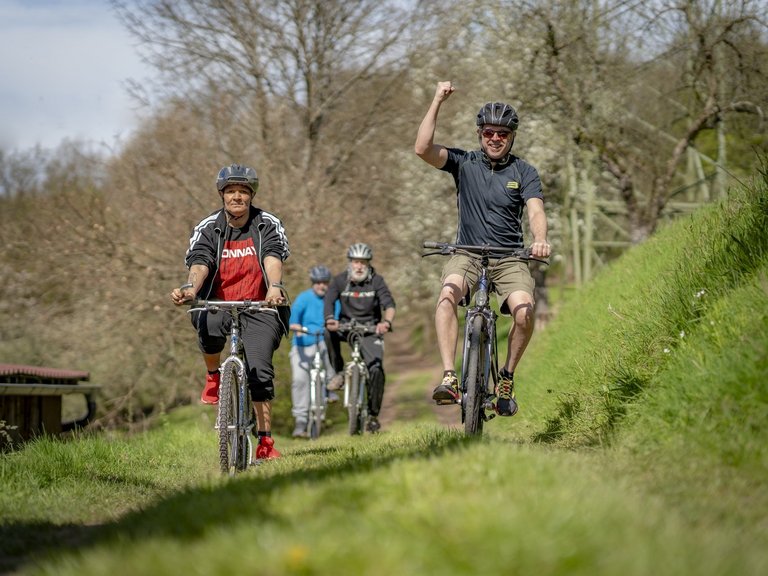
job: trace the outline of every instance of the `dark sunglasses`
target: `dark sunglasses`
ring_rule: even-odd
[[[481,133],[484,138],[491,140],[494,135],[498,136],[500,140],[505,141],[510,137],[511,133],[510,131],[499,131],[487,128],[483,129]]]

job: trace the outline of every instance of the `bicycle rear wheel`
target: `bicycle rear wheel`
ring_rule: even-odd
[[[233,475],[236,469],[236,464],[240,441],[237,432],[236,422],[238,411],[238,378],[235,366],[231,365],[221,371],[221,381],[219,391],[218,413],[217,420],[219,461],[222,473]]]
[[[325,403],[323,382],[325,377],[323,373],[317,372],[311,384],[313,392],[313,398],[310,403],[309,428],[310,439],[317,439],[320,435],[322,429],[323,409]]]
[[[485,390],[483,363],[481,355],[483,351],[483,318],[479,315],[473,318],[471,326],[470,341],[467,354],[468,354],[465,377],[465,387],[466,393],[462,403],[465,431],[466,435],[482,435],[483,421],[483,406]]]
[[[358,365],[352,365],[349,369],[347,387],[348,385],[349,404],[348,402],[349,432],[350,435],[355,435],[361,433],[362,429],[359,418],[360,418],[359,407],[360,372]]]

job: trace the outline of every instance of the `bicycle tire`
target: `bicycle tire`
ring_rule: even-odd
[[[236,467],[236,457],[238,449],[238,437],[236,429],[237,405],[237,396],[236,392],[238,380],[235,366],[229,366],[222,371],[219,391],[218,414],[217,418],[219,462],[222,473],[233,475]]]
[[[479,314],[473,318],[471,326],[470,340],[468,351],[467,367],[465,377],[466,396],[462,405],[464,416],[465,435],[482,435],[483,421],[483,405],[485,393],[484,377],[480,357],[482,350],[482,339],[483,318]]]
[[[311,385],[314,391],[314,402],[310,402],[310,420],[309,431],[310,439],[315,440],[319,437],[322,429],[322,420],[323,390],[323,386],[324,374],[317,372]]]
[[[359,398],[360,376],[359,366],[353,364],[349,369],[348,388],[349,400],[348,407],[349,427],[349,435],[359,435],[362,430],[359,419],[359,407],[358,402]]]
[[[361,371],[360,392],[360,400],[358,414],[358,429],[360,434],[363,434],[366,430],[366,425],[368,417],[368,393],[369,379],[367,369]]]
[[[237,439],[237,443],[235,457],[235,471],[243,471],[247,469],[251,463],[252,449],[249,436],[249,426],[253,418],[253,410],[249,388],[246,383],[243,389],[242,399],[239,394],[240,390],[238,387],[238,415],[235,433]]]

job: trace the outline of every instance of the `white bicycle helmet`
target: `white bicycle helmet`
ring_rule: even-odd
[[[347,253],[347,259],[372,260],[372,251],[368,245],[363,243],[355,243],[350,246]]]

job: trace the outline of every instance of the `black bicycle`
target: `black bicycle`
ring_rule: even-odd
[[[483,423],[495,417],[494,404],[496,397],[495,393],[498,382],[498,355],[496,333],[496,312],[491,308],[489,296],[493,288],[488,272],[490,258],[502,258],[528,262],[532,260],[548,263],[547,261],[532,256],[529,249],[466,245],[434,242],[423,242],[423,248],[437,251],[423,254],[423,256],[439,255],[450,256],[458,253],[466,255],[474,259],[479,267],[479,275],[474,294],[474,304],[467,307],[465,319],[462,366],[461,370],[459,403],[461,407],[461,415],[466,435],[482,435]]]
[[[251,433],[255,425],[255,418],[245,368],[243,345],[240,336],[240,314],[260,312],[277,313],[276,308],[265,301],[236,301],[192,300],[189,312],[204,311],[211,313],[229,313],[232,317],[230,332],[230,352],[219,368],[220,378],[218,409],[216,425],[220,466],[222,472],[233,476],[236,472],[245,470],[252,463],[253,447]]]

